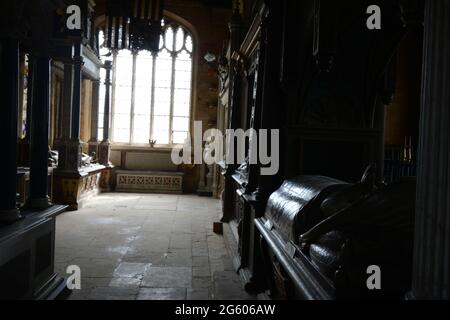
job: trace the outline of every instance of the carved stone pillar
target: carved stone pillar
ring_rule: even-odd
[[[17,138],[18,104],[19,62],[19,40],[2,38],[0,46],[1,47],[0,60],[0,97],[2,100],[2,115],[0,118],[0,135],[3,140],[3,146],[7,152],[1,157],[0,164],[3,170],[2,177],[2,181],[0,184],[0,222],[8,221],[6,222],[14,221],[20,218],[20,214],[16,204],[17,155]]]
[[[48,194],[48,138],[49,124],[50,102],[50,57],[43,55],[34,57],[33,70],[34,75],[33,92],[33,103],[31,127],[31,139],[30,143],[31,147],[30,158],[30,197],[27,204],[29,207],[37,209],[44,209],[50,206]]]
[[[450,23],[450,0],[427,0],[425,5],[424,56],[420,134],[419,143],[418,175],[416,217],[415,223],[416,227],[415,238],[412,296],[419,299],[450,299],[450,203],[449,199],[450,187],[447,183],[450,179],[450,155],[448,151],[450,143],[450,98],[448,91],[450,84]]]
[[[91,138],[89,142],[89,154],[91,155],[95,152],[96,158],[98,157],[98,148],[99,144],[98,137],[98,132],[99,110],[99,105],[100,83],[99,79],[92,82],[92,93],[91,116]]]
[[[111,88],[112,83],[111,80],[112,61],[106,61],[105,64],[106,73],[105,84],[105,94],[104,117],[104,126],[103,131],[104,129],[103,140],[99,146],[99,163],[108,167],[112,166],[111,165],[110,159],[111,151],[111,144],[109,139],[110,137],[110,118]]]
[[[58,144],[59,155],[58,164],[58,169],[63,171],[69,169],[68,164],[68,145],[70,144],[71,130],[72,101],[73,95],[73,60],[64,61],[64,78],[63,101],[61,119],[61,138]]]

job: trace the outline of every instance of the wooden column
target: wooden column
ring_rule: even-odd
[[[0,118],[0,135],[3,141],[3,146],[6,151],[0,158],[0,165],[3,170],[2,175],[2,180],[0,184],[0,222],[9,222],[14,221],[20,218],[20,214],[16,204],[17,154],[17,127],[19,104],[18,106],[19,61],[19,44],[18,40],[7,38],[1,39],[0,66],[0,97],[2,100],[2,115]]]
[[[19,93],[20,93],[18,97],[19,101],[18,125],[17,130],[17,134],[19,138],[19,140],[22,139],[24,130],[24,120],[25,120],[23,115],[24,111],[24,98],[22,93],[24,92],[25,88],[24,81],[23,81],[26,75],[25,70],[25,54],[22,50],[19,53],[19,84],[18,89]]]
[[[63,99],[62,118],[61,116],[62,124],[62,130],[61,135],[63,140],[69,140],[71,136],[71,126],[72,110],[73,88],[73,60],[64,61],[64,82],[63,95]]]
[[[73,60],[74,65],[73,72],[73,89],[72,102],[71,135],[71,139],[79,141],[80,137],[80,132],[81,110],[81,93],[82,71],[82,67],[84,63],[83,58],[81,55],[81,44],[77,43],[75,46],[75,54]]]
[[[111,165],[110,159],[111,149],[111,144],[109,139],[110,137],[110,118],[111,88],[112,83],[111,80],[112,61],[106,61],[104,66],[106,70],[105,89],[105,94],[104,117],[104,126],[103,131],[104,129],[103,140],[99,146],[99,160],[100,164],[110,167]]]
[[[100,85],[100,81],[95,79],[92,83],[92,93],[91,116],[91,138],[89,142],[89,153],[91,156],[94,152],[97,158],[98,156],[98,147],[99,143],[98,138],[98,132],[99,110],[99,105]]]
[[[412,297],[420,299],[450,299],[450,178],[450,97],[449,93],[450,77],[450,0],[427,0],[425,5],[423,79],[419,147],[417,197],[415,226],[416,224],[413,272],[413,284]]]
[[[228,222],[234,217],[235,185],[233,175],[238,166],[234,163],[226,163],[226,169],[223,173],[224,182],[223,205],[223,214],[221,218],[221,222]],[[241,96],[241,79],[239,74],[232,72],[233,74],[230,78],[230,92],[232,92],[232,96],[230,108],[231,109],[228,129],[237,129],[239,125],[239,113],[241,106],[240,100]],[[231,152],[231,148],[233,148],[233,154],[236,154],[236,147],[234,142],[230,138],[229,144],[226,149],[227,155]]]
[[[49,126],[50,104],[50,57],[43,55],[34,57],[33,71],[34,75],[33,102],[31,129],[31,139],[30,143],[31,147],[30,158],[30,197],[27,203],[29,207],[37,209],[43,209],[50,206],[48,194],[48,138]]]
[[[26,119],[25,124],[25,137],[19,141],[18,160],[18,165],[22,167],[29,167],[30,163],[30,141],[31,119],[32,102],[33,92],[33,59],[31,55],[28,55],[28,64],[27,87]]]
[[[75,54],[73,60],[73,84],[72,101],[71,124],[71,130],[70,141],[68,148],[67,166],[70,171],[78,172],[81,165],[81,157],[82,149],[80,137],[81,106],[81,92],[82,72],[82,68],[84,63],[83,58],[81,55],[81,43],[75,43]]]
[[[68,170],[68,144],[70,143],[71,131],[72,97],[73,99],[73,62],[72,59],[64,61],[64,78],[63,99],[61,119],[61,139],[58,144],[59,155],[58,164],[58,170]]]
[[[229,101],[228,109],[230,109],[228,121],[229,121],[227,129],[238,129],[239,114],[241,106],[240,100],[241,80],[239,73],[239,66],[231,64],[229,68],[229,93],[232,97]],[[229,222],[234,214],[234,206],[233,206],[235,195],[234,181],[232,176],[235,172],[237,165],[226,163],[226,169],[222,173],[224,182],[223,201],[223,215],[220,220],[223,222]],[[236,51],[238,51],[241,44],[243,27],[242,18],[239,12],[239,8],[236,7],[232,16],[232,18],[228,26],[230,31],[230,50],[232,55]],[[231,143],[226,148],[226,153],[230,152],[230,148],[234,148],[235,146],[233,142],[229,141]]]
[[[26,117],[25,132],[26,132],[24,140],[28,141],[28,147],[29,145],[30,138],[31,124],[31,119],[32,115],[31,110],[32,110],[33,92],[33,65],[34,61],[32,55],[28,54],[28,67],[27,88],[27,108]],[[29,162],[29,158],[27,162],[28,163]]]
[[[270,195],[282,185],[283,177],[281,163],[283,164],[282,153],[275,154],[275,149],[283,150],[282,145],[283,141],[281,131],[283,126],[285,114],[283,99],[284,99],[280,83],[281,64],[274,62],[281,61],[281,47],[279,44],[281,40],[282,30],[282,7],[271,3],[268,16],[263,18],[261,25],[261,50],[260,63],[264,65],[261,74],[258,69],[258,77],[262,77],[262,81],[258,81],[258,86],[262,84],[262,89],[260,101],[260,109],[256,112],[255,121],[260,123],[258,129],[263,129],[267,130],[267,141],[258,141],[258,152],[260,152],[260,143],[267,143],[267,149],[272,157],[278,156],[280,165],[278,172],[272,175],[261,175],[261,168],[264,167],[259,160],[259,167],[258,186],[256,190],[253,194],[258,203],[254,206],[260,208],[258,215],[264,213],[265,204]],[[271,145],[271,138],[272,130],[280,130],[280,138],[277,148]],[[260,133],[258,133],[258,140],[261,139]]]

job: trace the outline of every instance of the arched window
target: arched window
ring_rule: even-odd
[[[116,143],[133,144],[148,144],[150,140],[156,140],[156,144],[176,144],[183,143],[189,132],[191,97],[193,39],[190,33],[183,27],[173,22],[165,21],[159,52],[155,54],[146,51],[132,52],[128,50],[123,50],[113,53],[112,109],[111,134],[112,141]]]

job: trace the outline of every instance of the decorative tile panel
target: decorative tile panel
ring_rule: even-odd
[[[117,182],[116,191],[125,191],[136,192],[140,191],[145,192],[161,192],[182,193],[183,173],[175,172],[164,172],[142,171],[138,172],[134,171],[119,170],[115,172],[117,177],[116,180]]]

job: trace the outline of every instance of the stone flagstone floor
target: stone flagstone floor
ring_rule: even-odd
[[[218,221],[220,208],[218,200],[192,195],[167,195],[145,194],[104,193],[93,199],[77,212],[67,212],[57,217],[56,248],[55,257],[56,271],[67,276],[66,268],[71,265],[79,266],[81,270],[81,289],[73,292],[69,299],[124,299],[167,300],[252,299],[243,290],[239,277],[234,270],[222,236],[214,234],[212,230],[213,222]]]

